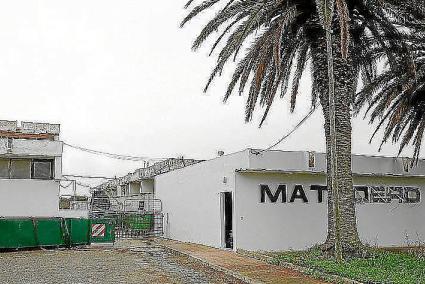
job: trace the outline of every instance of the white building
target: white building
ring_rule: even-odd
[[[158,175],[188,166],[201,162],[200,160],[177,158],[169,158],[151,165],[147,164],[144,168],[140,168],[122,177],[113,179],[101,184],[93,189],[94,191],[93,199],[96,199],[96,195],[100,193],[99,199],[103,200],[102,194],[106,193],[109,197],[113,210],[134,211],[153,210],[160,210],[161,206],[159,201],[154,200],[154,178]]]
[[[325,241],[327,230],[327,218],[326,167],[324,154],[304,152],[267,151],[262,153],[250,149],[210,160],[156,176],[155,181],[155,195],[162,201],[165,218],[165,237],[182,241],[202,244],[220,248],[272,251],[276,250],[303,249]],[[425,162],[421,160],[415,168],[409,168],[407,160],[400,158],[370,157],[354,155],[352,159],[353,163],[353,174],[357,203],[357,221],[359,233],[362,241],[371,245],[384,246],[399,246],[410,245],[425,241],[425,206],[421,199],[424,194],[425,182]]]
[[[59,140],[60,126],[57,124],[22,122],[19,127],[17,121],[6,121],[2,120],[0,123],[0,217],[50,217],[59,216],[59,193],[62,168],[62,155],[63,143]]]

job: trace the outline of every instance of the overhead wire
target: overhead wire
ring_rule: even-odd
[[[165,158],[153,158],[146,156],[134,156],[118,154],[107,152],[95,150],[78,146],[63,142],[64,145],[71,148],[85,152],[92,154],[97,155],[105,156],[109,158],[122,160],[131,161],[159,161],[167,159]]]
[[[70,187],[73,183],[73,181],[70,181],[69,184],[64,186],[65,185],[59,184],[61,188],[66,188]]]
[[[84,183],[78,182],[76,180],[76,184],[83,187],[88,188],[92,188],[92,186]]]
[[[71,176],[69,175],[63,175],[63,177],[65,180],[71,182],[68,185],[64,186],[60,185],[61,188],[68,188],[70,185],[75,183],[76,185],[80,185],[80,186],[88,188],[92,188],[92,186],[88,184],[82,183],[75,180],[71,180],[66,177],[67,176]]]
[[[116,179],[116,177],[112,177],[96,176],[85,175],[69,174],[64,174],[61,176],[67,177],[71,177],[87,179],[100,179],[111,180]]]
[[[258,155],[270,150],[274,148],[288,138],[302,125],[306,122],[315,111],[317,109],[317,105],[313,105],[315,106],[312,106],[310,111],[304,116],[302,120],[300,120],[298,124],[296,124],[294,128],[290,131],[284,135],[276,142],[267,148],[259,151],[253,152],[253,154]]]
[[[107,152],[95,150],[78,146],[63,142],[64,145],[74,149],[89,153],[91,154],[105,156],[109,158],[130,161],[162,161],[168,158],[152,158],[145,156],[136,156],[124,155]],[[317,104],[312,106],[309,112],[297,123],[293,129],[284,135],[276,142],[267,148],[265,149],[254,152],[253,153],[257,155],[261,154],[274,148],[292,135],[293,133],[297,131],[299,127],[303,125],[311,116],[317,108]],[[62,175],[65,176],[75,177],[82,178],[105,179],[113,180],[117,178],[100,177],[92,176],[74,175],[68,174],[70,175]]]

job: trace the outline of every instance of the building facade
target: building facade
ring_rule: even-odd
[[[156,176],[155,181],[155,197],[161,200],[165,217],[165,237],[182,241],[202,244],[220,248],[273,251],[286,250],[302,250],[325,241],[327,232],[327,199],[325,154],[304,152],[267,151],[265,152],[250,149],[210,160]],[[400,246],[413,245],[425,241],[425,206],[422,201],[425,185],[425,162],[421,160],[412,168],[408,160],[401,158],[371,157],[354,155],[352,159],[358,230],[362,241],[373,246]]]
[[[158,175],[175,170],[201,162],[200,160],[177,158],[169,158],[162,161],[149,165],[147,164],[144,168],[140,168],[124,176],[113,179],[101,184],[93,189],[92,201],[96,203],[96,199],[103,200],[106,195],[111,203],[111,209],[117,211],[145,211],[160,210],[161,208],[160,200],[156,200],[155,197],[154,178]]]
[[[17,121],[7,121],[1,120],[0,126],[0,217],[53,217],[59,215],[59,202],[60,180],[62,177],[62,157],[63,143],[59,141],[60,127],[58,124],[23,122],[19,125]]]

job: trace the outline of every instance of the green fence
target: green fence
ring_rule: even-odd
[[[123,218],[123,222],[125,227],[133,230],[148,230],[152,229],[153,225],[153,216],[152,214],[148,214],[140,216],[141,215],[132,214],[134,215],[128,215]]]
[[[69,218],[15,218],[11,219],[0,219],[0,249],[12,249],[42,247],[55,247],[64,246],[69,247],[79,245],[87,245],[93,242],[114,242],[114,229],[113,222],[102,221],[105,226],[105,236],[102,238],[92,238],[92,223],[98,222],[96,220]]]

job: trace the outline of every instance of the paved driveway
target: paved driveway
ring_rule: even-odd
[[[26,251],[6,253],[0,253],[0,283],[5,284],[20,283],[36,284],[53,283],[102,283],[106,284],[111,283],[147,283],[151,284],[166,283],[243,283],[220,272],[214,271],[202,264],[184,256],[175,255],[154,244],[139,242],[136,247],[126,244],[113,248],[92,248],[84,250],[66,250]]]

